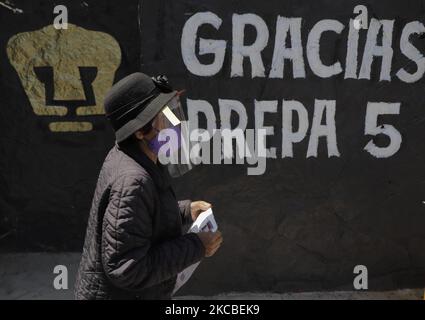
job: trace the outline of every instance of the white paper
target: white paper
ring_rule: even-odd
[[[198,233],[199,232],[210,232],[208,231],[214,232],[218,230],[218,227],[216,222],[211,208],[200,214],[190,228],[188,232]],[[198,263],[193,264],[185,269],[177,275],[176,283],[173,291],[173,295],[186,283],[193,273],[198,266],[200,262],[196,262]]]

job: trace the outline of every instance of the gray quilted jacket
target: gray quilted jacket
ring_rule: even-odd
[[[99,176],[93,200],[86,233],[85,243],[75,286],[75,299],[170,299],[178,273],[190,265],[201,260],[205,252],[204,246],[196,234],[186,232],[192,221],[190,210],[190,201],[177,201],[164,167],[155,164],[134,145],[121,148],[116,144],[107,155]]]

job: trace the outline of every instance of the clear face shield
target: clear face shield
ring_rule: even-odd
[[[189,155],[189,133],[188,124],[185,118],[184,114],[178,94],[168,102],[154,119],[152,123],[153,130],[157,132],[157,135],[148,142],[149,147],[158,157],[158,161],[162,164],[166,166],[169,172],[172,177],[177,177],[181,176],[187,172],[192,168]]]

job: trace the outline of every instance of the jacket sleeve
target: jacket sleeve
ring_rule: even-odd
[[[183,233],[186,233],[192,224],[193,222],[191,214],[191,200],[182,200],[178,202],[178,203],[182,220],[182,229]]]
[[[110,200],[104,215],[102,241],[102,262],[106,275],[115,286],[132,291],[138,291],[164,281],[171,278],[190,265],[201,260],[205,253],[205,249],[197,234],[190,233],[156,245],[151,244],[152,231],[153,197],[153,189],[149,182],[136,181],[132,177],[121,179],[111,190]]]

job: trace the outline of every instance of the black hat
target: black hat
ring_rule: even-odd
[[[177,93],[177,91],[173,91],[165,76],[160,76],[152,78],[143,73],[138,72],[130,75],[124,78],[118,82],[110,89],[105,98],[104,103],[105,112],[112,125],[115,132],[117,142],[123,141],[152,120],[161,110]]]

